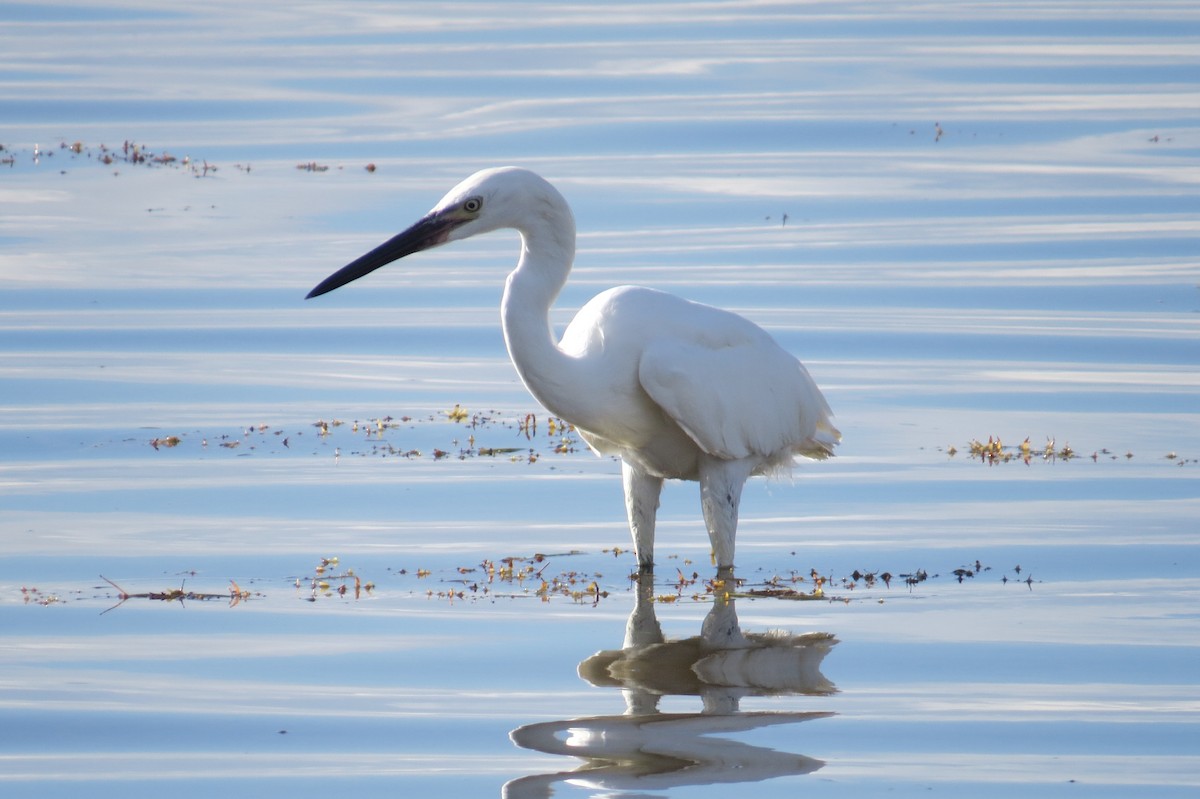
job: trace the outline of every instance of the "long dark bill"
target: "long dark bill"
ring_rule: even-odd
[[[407,229],[342,268],[325,279],[306,295],[307,300],[332,291],[400,258],[444,243],[449,233],[456,225],[457,221],[444,216],[430,213]]]

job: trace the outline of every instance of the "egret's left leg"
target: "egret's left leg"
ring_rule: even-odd
[[[739,504],[743,487],[756,465],[754,459],[726,460],[713,457],[703,457],[700,463],[699,474],[702,509],[717,569],[731,569],[733,565]]]

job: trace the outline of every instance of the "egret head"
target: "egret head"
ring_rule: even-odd
[[[363,276],[387,264],[411,254],[482,233],[504,228],[528,229],[530,219],[539,217],[562,223],[564,216],[568,223],[573,247],[574,225],[567,203],[552,185],[533,172],[517,167],[501,167],[479,171],[456,186],[429,212],[410,227],[326,278],[308,294],[306,299],[322,295]]]

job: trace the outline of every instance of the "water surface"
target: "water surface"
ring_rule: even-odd
[[[710,796],[749,789],[766,798],[824,789],[867,795],[1191,796],[1200,782],[1197,684],[1200,424],[1196,11],[1186,4],[873,4],[427,5],[220,3],[175,10],[130,3],[10,6],[0,29],[0,205],[0,781],[11,794],[124,796],[353,791],[358,795]],[[413,257],[315,302],[301,299],[321,278],[414,220],[471,170],[507,162],[533,167],[561,187],[579,219],[579,254],[556,324],[603,287],[636,281],[744,312],[804,360],[832,403],[845,438],[835,460],[798,465],[793,480],[752,482],[743,501],[737,591],[714,585],[694,484],[671,484],[663,496],[655,583],[635,584],[616,462],[594,457],[527,397],[504,353],[496,309],[516,238],[503,233]],[[992,435],[1005,446],[991,466],[969,451]],[[711,635],[735,627],[755,645]]]

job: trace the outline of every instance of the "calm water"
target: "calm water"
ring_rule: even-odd
[[[749,790],[768,798],[826,789],[856,795],[1192,796],[1200,782],[1200,266],[1199,10],[1181,3],[796,4],[491,5],[210,3],[188,9],[120,3],[7,6],[0,15],[0,743],[4,795],[179,796],[351,791],[357,795],[708,797]],[[595,458],[527,397],[505,355],[496,307],[516,237],[501,233],[407,259],[316,302],[301,299],[319,279],[408,224],[475,168],[508,162],[534,167],[561,187],[578,216],[580,255],[558,321],[606,286],[635,281],[738,310],[771,330],[823,386],[845,438],[836,460],[798,465],[793,481],[752,482],[744,497],[736,591],[714,587],[694,484],[671,484],[663,497],[657,581],[636,586],[615,461]],[[992,435],[1006,447],[990,467],[969,451]]]

